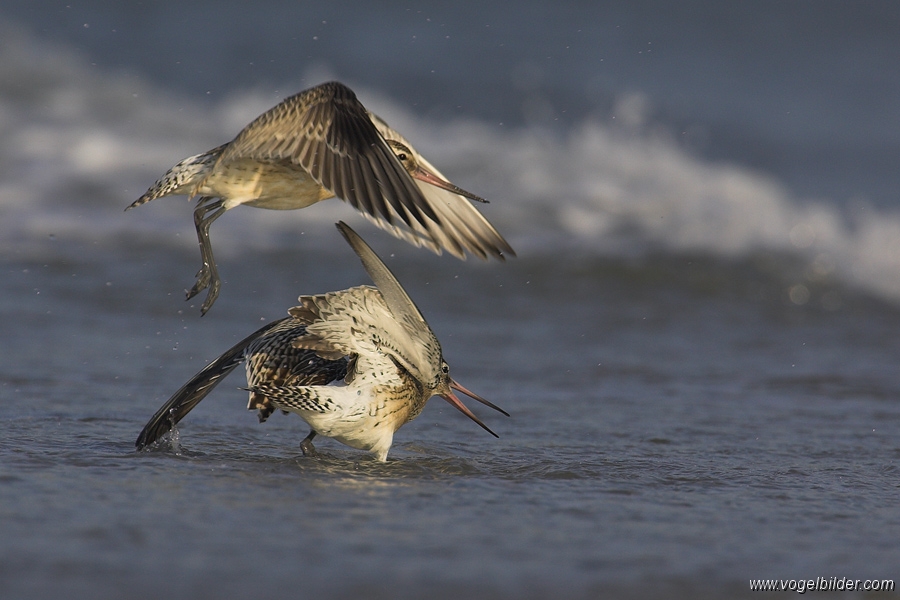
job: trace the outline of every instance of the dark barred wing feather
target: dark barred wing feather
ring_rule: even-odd
[[[409,226],[415,221],[430,229],[440,222],[440,218],[425,200],[418,187],[372,123],[365,108],[350,89],[337,82],[329,82],[288,98],[259,117],[242,130],[221,155],[220,162],[226,162],[235,158],[292,162],[301,166],[321,185],[359,210],[392,226],[399,217]]]
[[[140,450],[159,439],[181,420],[229,374],[245,360],[244,351],[251,343],[286,321],[292,320],[288,317],[266,325],[239,342],[205,367],[187,382],[158,410],[144,427],[136,441],[136,448]]]

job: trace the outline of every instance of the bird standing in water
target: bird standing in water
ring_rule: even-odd
[[[374,252],[351,228],[342,222],[337,226],[357,254],[377,287],[362,286],[315,296],[300,296],[300,305],[289,310],[290,317],[268,324],[238,343],[192,378],[149,421],[136,441],[138,450],[154,442],[175,425],[239,364],[245,361],[250,398],[248,408],[258,410],[261,422],[277,409],[299,414],[312,428],[300,446],[305,455],[315,453],[311,441],[318,434],[335,439],[351,447],[372,452],[378,460],[385,461],[397,429],[417,416],[431,397],[437,394],[495,436],[452,392],[458,391],[508,416],[506,412],[452,380],[437,338],[401,285]]]
[[[209,226],[226,211],[241,204],[261,208],[284,210],[304,208],[333,196],[345,200],[380,227],[416,246],[424,246],[439,254],[444,250],[464,260],[466,251],[483,259],[493,256],[503,261],[505,254],[516,254],[495,228],[468,201],[487,201],[452,184],[401,136],[377,116],[368,112],[350,89],[338,82],[329,82],[289,97],[250,123],[230,142],[177,163],[127,209],[133,208],[157,198],[172,195],[200,196],[194,215],[202,262],[195,284],[187,294],[187,300],[209,287],[201,312],[205,314],[216,300],[221,285],[209,238]]]

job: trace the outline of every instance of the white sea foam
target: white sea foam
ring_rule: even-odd
[[[713,164],[694,157],[671,140],[631,119],[631,127],[592,119],[562,134],[537,127],[511,129],[499,124],[463,120],[440,123],[426,121],[404,109],[402,101],[360,87],[359,97],[413,142],[455,182],[493,201],[481,209],[523,255],[571,250],[608,255],[659,251],[739,258],[757,252],[787,253],[809,262],[809,277],[832,277],[900,303],[900,213],[858,206],[852,222],[834,206],[847,199],[801,199],[771,178],[734,164]],[[3,251],[42,252],[49,235],[100,242],[133,232],[159,235],[160,243],[194,244],[189,206],[177,199],[166,199],[128,213],[122,211],[174,162],[232,138],[245,123],[295,90],[251,90],[215,102],[175,96],[134,77],[100,71],[66,49],[43,44],[5,25],[0,53],[0,231]],[[217,250],[221,256],[244,245],[278,244],[278,235],[299,229],[308,233],[347,215],[347,207],[336,201],[298,213],[242,210],[243,215],[216,222]],[[247,235],[247,228],[271,231],[274,235]]]
[[[704,253],[714,256],[738,258],[758,252],[787,254],[808,262],[806,278],[818,280],[834,277],[893,301],[900,301],[900,213],[855,202],[852,220],[842,214],[832,199],[800,199],[771,177],[734,164],[716,164],[697,159],[664,136],[614,126],[609,123],[590,121],[562,136],[534,128],[509,132],[483,123],[426,124],[402,114],[396,121],[445,172],[465,174],[464,184],[495,201],[484,210],[510,234],[515,247],[525,252],[556,252],[573,244],[587,251],[613,255],[662,250],[674,253]]]

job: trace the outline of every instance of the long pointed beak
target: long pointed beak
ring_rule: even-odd
[[[489,203],[488,201],[457,186],[441,178],[419,165],[410,175],[419,180],[451,192],[465,197],[471,200],[483,203]]]
[[[485,405],[503,414],[508,417],[510,417],[509,413],[487,400],[465,388],[456,381],[451,379],[450,384],[451,388],[456,390]]]
[[[499,438],[500,437],[489,428],[480,420],[459,400],[457,396],[452,393],[452,391],[449,391],[445,394],[441,394],[441,397],[445,399],[449,403],[471,419],[492,435]]]

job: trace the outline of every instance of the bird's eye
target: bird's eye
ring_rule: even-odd
[[[443,373],[447,374],[448,372],[449,374],[449,366],[445,363],[444,363],[441,368]]]
[[[405,153],[401,153],[397,155],[399,160],[403,161],[407,160],[408,157],[407,156]]]

